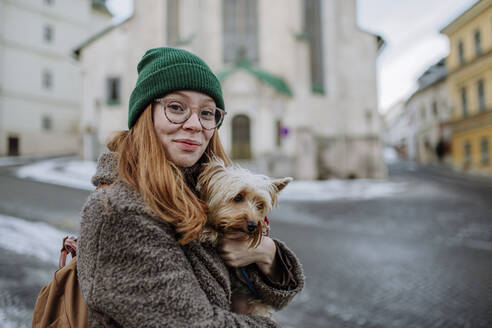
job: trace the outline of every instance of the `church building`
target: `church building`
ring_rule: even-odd
[[[277,176],[290,175],[300,179],[349,178],[379,178],[387,175],[382,155],[381,123],[377,109],[376,59],[384,43],[381,37],[362,30],[357,26],[355,0],[140,0],[134,2],[134,11],[131,17],[95,35],[79,46],[75,52],[82,64],[83,76],[83,113],[81,129],[83,133],[83,158],[95,159],[113,132],[127,128],[128,99],[137,79],[136,65],[147,49],[162,46],[178,47],[191,51],[205,60],[221,81],[225,100],[227,116],[219,132],[225,148],[233,160],[244,161],[252,160],[265,169],[266,173]]]

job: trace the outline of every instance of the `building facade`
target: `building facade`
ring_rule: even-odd
[[[42,155],[76,154],[80,146],[79,127],[81,108],[81,79],[79,63],[72,58],[72,51],[74,47],[111,21],[112,16],[106,7],[104,1],[86,0],[0,0],[0,156],[31,155]]]
[[[452,131],[452,141],[453,167],[458,170],[474,173],[492,175],[492,164],[490,156],[492,137],[492,32],[491,28],[492,14],[492,0],[482,0],[477,2],[461,15],[441,30],[442,33],[448,36],[450,44],[450,52],[446,60],[449,73],[447,82],[450,91],[453,110],[451,127]]]
[[[383,177],[387,173],[382,157],[381,124],[377,116],[376,59],[383,42],[380,37],[361,30],[356,25],[356,0],[206,0],[135,0],[133,16],[119,25],[101,32],[80,46],[76,51],[82,63],[84,80],[84,99],[82,127],[84,134],[84,157],[93,159],[100,152],[108,138],[114,131],[126,128],[128,99],[137,77],[136,65],[146,49],[162,46],[180,47],[197,54],[206,61],[221,80],[228,117],[218,132],[226,150],[235,160],[248,159],[263,162],[272,175],[292,175],[298,178],[314,179],[332,177]]]
[[[384,115],[384,135],[383,139],[386,146],[395,149],[400,159],[408,159],[409,129],[409,122],[408,117],[405,112],[405,100],[400,100],[388,108],[387,112]]]
[[[416,92],[412,94],[405,103],[405,114],[408,119],[408,158],[416,161],[421,164],[430,164],[449,161],[451,137],[451,133],[449,125],[449,121],[451,117],[451,109],[449,91],[446,82],[447,71],[444,59],[438,62],[427,69],[418,79],[418,88]]]

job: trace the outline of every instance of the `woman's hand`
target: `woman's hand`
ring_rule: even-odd
[[[273,240],[267,236],[263,236],[259,245],[255,248],[249,248],[250,241],[245,239],[245,234],[241,233],[236,233],[232,234],[229,234],[220,240],[218,246],[218,252],[227,265],[233,267],[243,267],[253,263],[256,263],[260,270],[265,274],[269,276],[273,279],[278,275],[278,269],[276,263],[276,246]]]

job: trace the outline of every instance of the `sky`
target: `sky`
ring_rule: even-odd
[[[417,86],[417,79],[428,67],[447,55],[449,51],[449,42],[447,36],[440,34],[439,31],[476,2],[476,0],[358,0],[358,23],[361,28],[381,35],[385,40],[387,44],[378,59],[378,90],[379,110],[383,113],[392,105],[400,100],[404,100],[410,96]]]
[[[386,46],[380,54],[377,62],[379,111],[383,113],[393,104],[410,96],[417,86],[417,79],[428,67],[447,55],[449,51],[449,45],[447,37],[439,33],[440,29],[444,27],[468,8],[472,6],[478,0],[357,0],[357,14],[359,28],[382,36],[386,42]],[[116,15],[116,21],[130,14],[132,10],[132,0],[108,0],[109,7]]]

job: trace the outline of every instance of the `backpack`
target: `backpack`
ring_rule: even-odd
[[[73,328],[88,327],[88,308],[82,296],[77,277],[77,262],[76,258],[77,244],[77,238],[67,236],[63,240],[58,270],[55,273],[52,281],[47,285],[43,287],[39,294],[35,304],[32,323],[32,328],[46,328],[68,327]],[[101,313],[95,312],[95,315],[100,323],[105,327],[110,327]],[[66,266],[66,258],[69,252],[73,259]],[[104,188],[109,185],[105,184],[98,187],[97,190]]]
[[[88,308],[82,297],[77,278],[77,263],[76,259],[77,241],[77,237],[64,237],[59,263],[59,268],[54,274],[53,280],[47,285],[43,287],[38,296],[34,309],[32,324],[32,328],[59,327],[88,327]],[[72,260],[66,265],[66,258],[69,252],[72,256]]]

